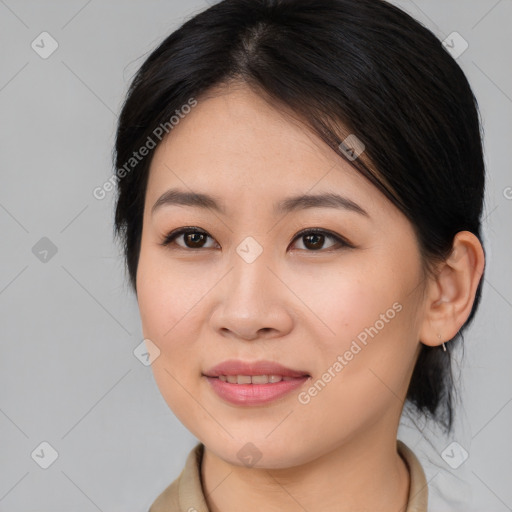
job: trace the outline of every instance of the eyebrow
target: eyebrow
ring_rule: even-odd
[[[280,201],[274,205],[274,214],[283,214],[302,209],[311,208],[319,208],[323,207],[344,209],[350,211],[369,217],[367,211],[350,199],[335,193],[322,193],[318,194],[306,194],[289,197]],[[210,195],[201,193],[183,191],[178,189],[169,189],[157,199],[152,208],[151,215],[158,209],[164,206],[174,205],[196,207],[204,209],[212,209],[222,214],[226,214],[226,210],[216,198]]]

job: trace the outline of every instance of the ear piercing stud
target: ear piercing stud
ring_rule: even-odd
[[[446,349],[445,342],[442,343],[443,351],[447,352],[446,351]],[[438,332],[438,339],[441,339],[441,336]]]

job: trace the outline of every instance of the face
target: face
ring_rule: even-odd
[[[233,87],[201,100],[157,148],[150,169],[145,204],[141,249],[137,277],[137,293],[144,335],[161,351],[151,366],[160,391],[175,415],[208,449],[227,462],[240,465],[239,450],[249,447],[262,457],[256,466],[272,468],[297,466],[376,430],[395,435],[406,391],[420,345],[418,339],[422,319],[423,277],[419,248],[411,224],[393,204],[344,160],[303,126],[272,107],[246,87]],[[237,384],[207,377],[213,367],[229,359],[249,363],[264,361],[279,364],[306,376],[280,382]],[[168,190],[209,195],[216,203],[189,204],[185,201],[158,201]],[[342,196],[340,200],[284,202],[293,196],[327,194]],[[280,372],[269,367],[265,374]]]

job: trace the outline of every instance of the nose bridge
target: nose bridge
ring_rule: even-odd
[[[286,306],[286,299],[282,285],[269,270],[272,266],[273,251],[268,250],[253,237],[246,237],[235,249],[230,256],[229,266],[231,270],[220,288],[217,298],[216,309],[212,317],[213,327],[218,330],[228,330],[240,337],[251,339],[257,337],[259,331],[267,333],[271,331],[282,333],[291,327],[292,321]]]
[[[263,244],[251,236],[246,236],[236,247],[232,255],[232,259],[231,263],[233,268],[231,279],[229,280],[230,292],[230,297],[236,297],[241,304],[245,301],[253,302],[258,299],[265,300],[268,304],[270,296],[265,298],[266,292],[270,292],[273,287],[269,285],[269,280],[271,273],[268,268],[271,264],[272,252],[269,248],[265,248]]]

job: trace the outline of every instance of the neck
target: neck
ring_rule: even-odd
[[[370,510],[374,512],[406,512],[410,482],[409,472],[405,463],[397,452],[396,431],[390,435],[384,435],[382,431],[356,436],[348,442],[334,447],[315,459],[303,464],[289,468],[271,469],[251,468],[230,464],[214,454],[205,447],[201,469],[203,488],[210,511],[217,512],[242,509],[246,512],[266,511],[295,512],[299,510],[330,512],[352,512],[356,510]]]

